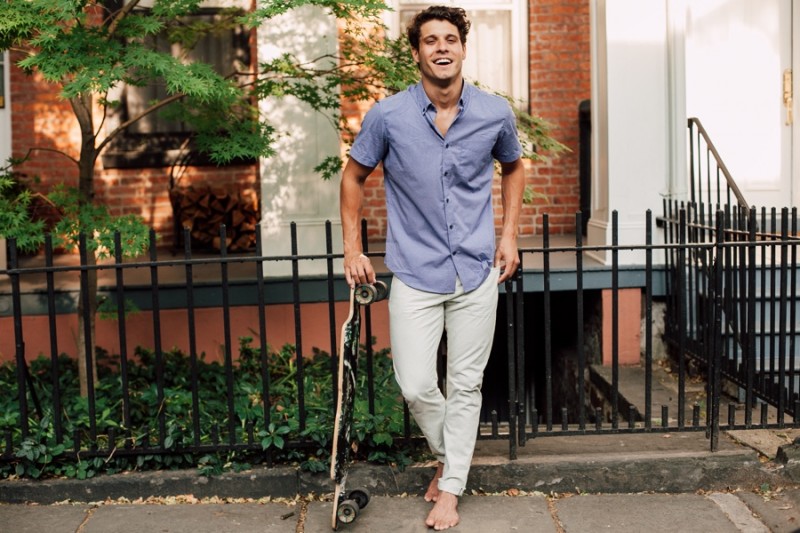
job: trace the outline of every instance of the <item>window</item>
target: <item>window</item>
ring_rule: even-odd
[[[179,158],[188,156],[192,164],[198,165],[211,164],[202,154],[192,149],[192,133],[185,123],[168,118],[168,105],[164,110],[151,113],[131,125],[111,142],[102,155],[103,163],[106,168],[136,168],[169,166]],[[187,61],[201,61],[213,65],[218,73],[227,76],[237,71],[250,70],[249,32],[243,27],[235,26],[224,30],[209,33],[200,38],[191,49],[184,49],[180,44],[170,43],[166,35],[154,37],[153,42],[157,50],[170,53]],[[167,90],[163,83],[151,83],[145,86],[124,85],[108,96],[112,101],[117,100],[121,103],[109,116],[106,128],[110,131],[144,111],[156,100],[160,100],[167,96]],[[219,9],[202,9],[198,14],[186,18],[187,23],[220,22],[223,15],[230,20],[231,14],[221,15]]]
[[[466,78],[519,99],[528,100],[528,60],[527,3],[517,0],[512,0],[481,2],[473,0],[465,0],[456,4],[465,9],[471,24],[467,45],[467,56],[464,66],[464,73]],[[449,2],[426,2],[403,0],[394,0],[393,5],[394,10],[389,16],[388,25],[395,36],[403,35],[408,24],[415,14],[431,5],[447,4]]]

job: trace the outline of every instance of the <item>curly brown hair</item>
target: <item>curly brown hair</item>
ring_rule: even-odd
[[[457,7],[443,6],[432,6],[416,14],[411,23],[407,29],[407,36],[410,44],[413,49],[418,50],[422,25],[431,20],[444,20],[450,22],[458,28],[460,40],[462,44],[466,44],[467,35],[469,31],[471,24],[467,18],[465,10]]]

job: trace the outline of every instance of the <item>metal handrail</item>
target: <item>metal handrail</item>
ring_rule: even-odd
[[[702,137],[706,145],[707,149],[713,156],[718,169],[721,171],[725,178],[727,186],[733,193],[736,198],[738,205],[743,208],[749,208],[750,206],[739,188],[710,138],[707,132],[698,118],[691,116],[688,120],[688,128],[691,130],[696,125],[698,134]],[[691,172],[692,188],[691,186],[692,201],[695,202],[694,193],[695,195],[694,178],[694,165],[691,165]],[[690,141],[690,155],[694,149],[693,145]]]

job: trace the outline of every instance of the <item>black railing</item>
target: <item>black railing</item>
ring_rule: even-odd
[[[178,455],[226,451],[245,452],[270,464],[285,450],[319,448],[329,439],[336,382],[336,332],[344,315],[336,312],[336,303],[346,301],[348,288],[334,269],[331,228],[328,223],[326,254],[299,255],[295,230],[290,256],[266,256],[259,240],[254,255],[228,255],[224,248],[216,257],[194,258],[187,233],[183,258],[160,258],[154,245],[147,261],[124,262],[118,252],[111,261],[88,265],[84,243],[79,265],[55,265],[49,239],[43,266],[21,266],[13,240],[10,244],[8,294],[0,296],[11,301],[13,328],[0,330],[0,336],[14,336],[16,378],[1,394],[15,399],[2,421],[5,443],[0,461],[15,461],[26,440],[46,439],[64,446],[65,453],[85,457]],[[619,244],[616,212],[611,219],[611,245],[586,246],[579,234],[570,246],[551,247],[546,215],[542,246],[520,249],[525,267],[501,289],[498,329],[484,387],[485,399],[480,438],[507,439],[512,459],[528,439],[550,435],[689,431],[706,430],[716,450],[723,401],[728,401],[727,428],[782,427],[796,412],[793,309],[785,306],[795,300],[796,217],[778,233],[755,232],[755,213],[705,213],[667,204],[664,217],[665,244],[655,243],[652,215],[647,212],[640,244]],[[60,356],[56,320],[66,278],[78,278],[85,288],[90,271],[113,273],[113,287],[103,287],[113,302],[121,353],[100,361],[99,372],[112,373],[116,381],[89,388],[88,398],[66,417],[66,406],[75,384],[64,380],[72,363]],[[417,440],[418,434],[393,385],[386,353],[372,350],[371,309],[366,308],[362,371],[363,416],[388,421],[393,439]],[[199,297],[222,312],[223,352],[218,363],[204,361],[197,342]],[[28,330],[23,302],[44,301],[49,327],[50,353],[38,361],[25,349]],[[124,303],[132,295],[149,304],[154,346],[128,353],[129,317]],[[161,345],[164,307],[185,311],[189,354],[177,354]],[[235,356],[231,311],[243,302],[256,308],[255,346],[244,342]],[[266,310],[280,303],[293,316],[294,344],[276,351]],[[621,331],[642,326],[641,356],[629,367],[620,362]],[[620,294],[629,290],[642,297],[642,318],[622,323]],[[327,329],[330,345],[327,354],[303,345],[304,329]],[[308,324],[302,310],[313,303],[327,305],[327,321]],[[270,264],[290,265],[291,275],[278,280],[263,275]],[[753,297],[767,285],[781,293],[778,299],[753,304]],[[301,276],[301,266],[314,261],[326,265],[321,276]],[[134,270],[149,271],[149,284],[136,286],[125,280]],[[657,382],[671,378],[678,392],[658,397]],[[743,398],[723,395],[722,379],[738,384]],[[773,341],[752,326],[760,321],[775,324]],[[168,269],[185,273],[181,281],[169,285],[162,274]],[[610,359],[604,364],[601,354],[602,335],[610,336]],[[652,329],[663,307],[666,327],[663,337]],[[687,385],[705,377],[706,390],[699,393]],[[215,282],[197,283],[199,268]],[[668,348],[668,358],[656,359],[659,346]],[[761,418],[754,422],[751,412],[760,410]],[[89,368],[99,360],[88,354]]]
[[[266,446],[258,436],[270,433],[277,419],[288,422],[288,416],[275,414],[273,402],[274,363],[268,341],[266,308],[281,302],[293,316],[294,342],[282,363],[290,369],[284,380],[292,380],[294,395],[282,403],[297,407],[291,414],[292,435],[287,435],[286,449],[314,446],[314,437],[305,434],[310,411],[330,409],[336,396],[337,315],[335,303],[346,298],[347,287],[334,273],[331,226],[326,224],[327,254],[299,255],[295,224],[291,224],[292,254],[287,256],[264,256],[259,231],[254,255],[228,255],[225,246],[225,227],[220,227],[222,248],[218,257],[194,258],[188,229],[184,236],[184,258],[158,258],[155,235],[151,231],[149,260],[124,262],[118,235],[113,260],[89,264],[85,238],[80,238],[79,265],[54,265],[52,240],[46,239],[43,266],[21,266],[14,240],[9,241],[9,263],[7,271],[10,293],[6,295],[11,300],[13,331],[1,331],[0,337],[14,337],[16,378],[14,414],[2,429],[6,441],[1,459],[13,460],[23,441],[48,438],[52,445],[72,447],[65,453],[84,457],[195,453],[222,451],[262,452],[268,461],[278,448]],[[118,368],[119,389],[96,388],[95,372],[87,372],[88,388],[80,424],[64,410],[67,398],[78,394],[73,382],[67,391],[61,376],[71,371],[58,346],[57,316],[59,304],[88,295],[90,273],[113,273],[114,284],[101,287],[99,291],[115,302],[113,316],[118,324],[119,353],[98,362],[92,348],[89,305],[82,306],[87,368],[110,362]],[[303,327],[320,328],[319,324],[303,326],[301,309],[315,300],[326,301],[330,344],[324,398],[315,398],[316,405],[308,405],[306,394],[311,384],[304,374],[315,352],[303,347]],[[49,334],[50,355],[36,362],[35,380],[28,369],[36,355],[27,352],[23,299],[31,306],[45,300],[49,331],[33,335]],[[201,307],[220,308],[223,339],[221,361],[206,363],[199,349],[196,314]],[[242,346],[237,359],[231,321],[232,292],[247,292],[246,303],[257,308],[256,347]],[[129,354],[127,301],[134,291],[150,312],[153,345]],[[189,349],[187,354],[177,354],[162,345],[164,307],[185,309]],[[372,341],[363,343],[367,384],[363,391],[369,414],[375,415],[374,357]],[[324,262],[326,275],[302,279],[299,264],[309,261]],[[265,278],[264,264],[290,264],[291,276],[277,280]],[[125,275],[137,270],[150,272],[148,285],[125,283]],[[400,437],[413,439],[414,430],[406,411]],[[365,339],[372,339],[370,307],[365,308]],[[171,402],[183,403],[181,414],[189,417],[179,421],[169,408]],[[215,400],[214,424],[206,423],[209,400]],[[184,365],[179,380],[165,369],[176,365]],[[243,415],[243,400],[259,408]],[[214,282],[197,283],[199,269]],[[161,273],[171,269],[173,278],[165,283]],[[231,281],[230,269],[238,267],[237,281]],[[203,378],[219,367],[213,382]],[[195,300],[200,290],[206,302],[201,305]],[[300,294],[310,286],[314,293],[311,297]],[[23,281],[36,288],[23,291]],[[178,299],[165,306],[165,294],[173,300]],[[150,411],[150,419],[143,419],[143,411]],[[243,375],[244,365],[252,375]],[[176,270],[185,274],[174,279]],[[141,400],[150,395],[147,406]],[[40,429],[43,420],[50,425]]]
[[[547,435],[652,432],[708,429],[712,419],[694,416],[692,425],[685,425],[681,414],[674,418],[676,405],[658,404],[658,413],[653,413],[653,405],[660,400],[653,397],[654,374],[656,370],[655,345],[663,340],[653,332],[654,305],[664,301],[665,268],[653,258],[657,255],[663,255],[668,246],[654,244],[653,219],[648,210],[641,244],[619,245],[617,213],[612,213],[610,245],[596,246],[584,244],[582,236],[576,234],[574,245],[554,247],[550,244],[548,215],[543,216],[542,247],[521,249],[527,266],[524,275],[514,283],[525,283],[525,290],[516,292],[516,298],[525,298],[525,316],[516,319],[526,333],[524,345],[527,364],[535,368],[519,386],[518,423],[528,438]],[[621,342],[620,293],[624,290],[633,290],[643,298],[642,320],[633,324],[637,331],[642,324],[641,351],[634,364],[637,373],[621,372],[632,367],[621,364],[620,353]],[[610,359],[604,364],[600,346],[603,328],[597,323],[601,320],[608,324]],[[556,256],[573,258],[570,266],[554,268],[551,259]],[[611,303],[608,312],[600,310],[604,291]],[[591,256],[605,256],[606,261],[590,261]],[[685,401],[685,392],[676,407],[681,410]],[[581,213],[576,214],[576,227],[581,227]],[[679,378],[687,378],[685,368]],[[624,327],[630,329],[632,325],[629,321]]]
[[[737,208],[715,211],[696,204],[683,205],[673,202],[665,207],[666,236],[678,246],[669,256],[672,287],[668,338],[678,351],[700,362],[737,386],[744,409],[743,427],[752,427],[757,404],[762,408],[761,425],[768,418],[767,405],[775,406],[774,425],[784,427],[786,414],[797,417],[800,369],[797,365],[797,245],[797,209],[776,211]]]
[[[698,118],[688,118],[689,181],[689,202],[696,205],[701,204],[721,206],[725,205],[738,206],[747,209],[749,205],[703,126]]]

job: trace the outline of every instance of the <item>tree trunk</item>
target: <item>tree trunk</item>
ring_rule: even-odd
[[[81,397],[87,397],[89,392],[89,376],[91,376],[91,383],[95,385],[97,376],[95,356],[95,323],[97,304],[97,271],[91,268],[88,272],[88,281],[85,295],[83,284],[79,295],[78,314],[78,344],[77,351]],[[94,173],[97,154],[96,145],[96,136],[93,122],[91,94],[71,99],[71,104],[80,126],[81,134],[81,146],[79,158],[79,178],[78,185],[81,205],[91,204],[94,198]],[[87,266],[92,266],[96,264],[95,252],[87,251]],[[86,233],[87,240],[93,237],[91,228],[81,228],[80,231]],[[89,320],[88,329],[85,321]],[[88,343],[86,338],[87,332],[89,336]]]
[[[97,305],[97,270],[88,270],[88,293],[85,298],[82,289],[79,295],[78,312],[78,348],[77,352],[80,388],[81,397],[88,397],[90,382],[89,378],[91,369],[91,379],[92,387],[96,386],[97,380],[97,374],[95,356],[95,324]],[[87,255],[87,266],[94,266],[96,262],[95,254],[90,251]],[[87,348],[86,335],[86,323],[88,319],[89,344]],[[91,357],[87,362],[87,349]]]

